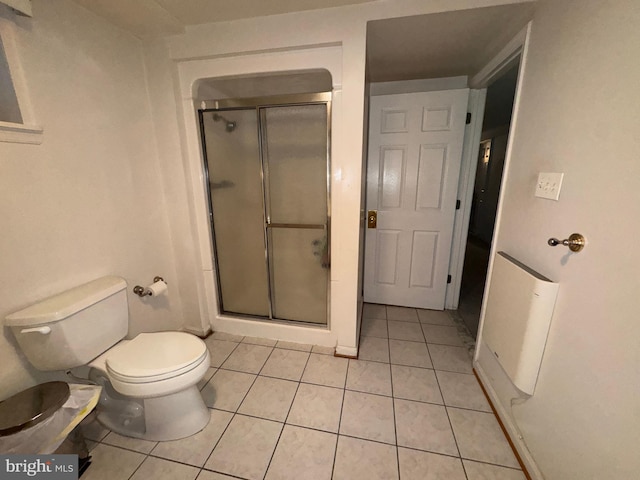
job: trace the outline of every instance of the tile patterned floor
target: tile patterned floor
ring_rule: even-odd
[[[199,385],[212,417],[206,429],[187,439],[169,442],[152,442],[123,437],[101,427],[96,421],[84,427],[94,462],[82,479],[137,480],[222,480],[226,479],[267,480],[359,480],[521,480],[525,478],[473,374],[468,350],[458,336],[456,324],[449,313],[369,304],[364,310],[359,360],[332,357],[333,349],[218,333],[205,340],[212,352],[212,368]]]

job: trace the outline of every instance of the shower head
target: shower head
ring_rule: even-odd
[[[229,133],[233,132],[238,124],[234,121],[230,121],[221,115],[217,113],[214,113],[212,119],[216,122],[220,121],[224,121],[225,123],[225,130]]]

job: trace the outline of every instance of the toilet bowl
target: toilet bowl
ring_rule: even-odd
[[[130,340],[124,340],[128,327],[128,310],[125,280],[111,276],[98,279],[45,300],[6,317],[5,324],[11,328],[22,350],[33,365],[40,370],[66,370],[81,366],[90,366],[88,379],[104,387],[98,406],[98,420],[111,430],[126,436],[158,441],[180,439],[204,429],[210,418],[210,414],[196,385],[204,376],[210,365],[210,354],[204,342],[194,335],[183,332],[166,332],[142,333]]]
[[[191,334],[180,332],[141,333],[132,340],[123,340],[87,365],[91,368],[88,378],[103,386],[103,399],[98,408],[98,420],[111,430],[124,435],[151,440],[172,440],[189,436],[203,428],[209,422],[210,414],[196,385],[204,376],[210,365],[210,354],[204,342]]]

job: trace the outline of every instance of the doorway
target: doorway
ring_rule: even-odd
[[[457,312],[475,339],[477,333],[483,296],[500,190],[518,76],[519,60],[514,65],[488,86],[482,128],[482,132],[475,179],[470,218],[462,275],[459,303]]]
[[[210,223],[216,269],[220,313],[255,317],[263,319],[327,325],[330,240],[329,203],[329,141],[330,93],[206,101],[199,113],[209,200]]]

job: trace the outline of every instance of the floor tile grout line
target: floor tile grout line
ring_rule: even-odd
[[[137,451],[111,445],[107,444],[102,444],[113,448],[120,448],[127,451],[133,452],[139,454],[144,455],[144,458],[140,463],[134,470],[127,478],[130,480],[140,468],[145,461],[146,461],[149,456],[149,453],[145,454],[142,452]]]
[[[301,384],[301,380],[300,379],[297,383],[296,392],[295,392],[292,400],[286,415],[283,423],[286,425],[293,405],[295,401],[298,392]],[[305,371],[311,356],[310,351],[309,353],[304,366],[302,370],[301,378]]]
[[[324,433],[334,434],[340,436],[366,441],[389,446],[396,446],[399,448],[403,448],[420,452],[425,452],[448,457],[461,459],[508,469],[521,472],[520,468],[498,463],[490,462],[473,458],[453,455],[433,450],[423,449],[407,446],[403,446],[348,434],[339,433],[339,427],[337,432],[333,432],[316,428],[300,425],[290,424],[277,421],[256,416],[238,413],[237,415],[260,419],[275,423],[279,423],[285,426],[286,424]],[[164,460],[191,467],[224,474],[224,472],[219,471],[166,457],[160,456],[151,452],[148,454],[130,448],[107,444],[103,444],[109,447],[115,448],[150,457]],[[209,409],[230,413],[234,413],[226,410],[215,409]],[[342,405],[341,410],[340,419],[342,415]]]
[[[341,389],[343,390],[346,388],[333,385],[328,385],[320,383],[317,383],[306,380],[300,380],[300,383],[304,383],[305,384],[319,386],[337,389]]]
[[[259,374],[255,372],[251,371],[233,369],[226,367],[225,368],[219,367],[218,370],[222,370],[230,372],[241,373],[258,376]]]
[[[218,470],[209,469],[204,467],[202,467],[200,472],[201,474],[203,470],[207,472],[210,472],[236,479],[241,480],[250,480],[246,478],[248,477],[242,477],[232,474],[222,472]]]
[[[334,455],[332,467],[331,478],[333,478],[335,471],[335,467],[336,463],[338,446],[340,438],[340,432],[343,412],[344,410],[344,403],[346,395],[346,378],[348,374],[348,364],[347,366],[347,375],[345,375],[345,388],[342,389],[342,398],[339,417],[338,426],[336,434],[336,445],[334,451]]]
[[[270,375],[262,374],[263,371],[273,353],[277,347],[274,347],[265,361],[263,365],[256,375],[268,378],[273,378],[285,380],[294,381],[300,382],[305,370],[312,352],[308,352],[304,351],[296,350],[281,349],[279,350],[296,351],[302,353],[306,353],[307,357],[299,379],[297,380],[286,379],[281,377],[275,377]],[[296,392],[297,394],[297,389]]]
[[[472,462],[503,468],[515,471],[523,472],[523,470],[518,466],[519,467],[514,467],[502,464],[485,461],[471,458],[467,457],[462,457],[461,456],[462,460],[466,460]]]
[[[100,443],[109,446],[114,447],[133,452],[141,454],[146,455],[150,454],[155,448],[159,442],[159,440],[149,452],[139,451],[141,450],[136,450],[130,447],[124,447],[119,445],[115,445],[110,443],[102,442],[98,442]],[[137,439],[137,438],[134,440],[145,440],[143,439]],[[126,437],[129,438],[134,438],[132,437]],[[116,433],[118,432],[114,432],[112,433]]]
[[[445,453],[434,450],[421,449],[414,447],[406,446],[402,445],[398,445],[398,448],[402,448],[418,452],[432,453],[431,454],[439,455],[454,459],[462,460],[466,460],[475,462],[494,466],[508,468],[517,471],[521,471],[521,468],[511,467],[507,466],[489,462],[458,456]],[[382,443],[381,441],[376,443]],[[390,445],[389,443],[385,445]]]
[[[318,386],[336,389],[342,390],[346,389],[344,387],[340,387],[333,385],[329,385],[307,381],[300,380],[300,383],[305,383],[303,384]]]
[[[391,339],[387,338],[387,342],[389,353],[389,366],[391,385],[391,390],[392,404],[394,424],[395,445],[395,449],[397,465],[397,469],[398,479],[400,479],[400,464],[398,444],[398,434],[395,403],[395,396],[393,384],[393,370],[391,362],[391,349],[390,340]],[[387,330],[388,328],[388,322],[387,324]]]
[[[238,347],[241,344],[239,343],[234,342],[232,343],[236,343],[236,345],[225,357],[221,362],[219,366],[215,367],[216,368],[220,369],[222,366],[235,351]]]
[[[221,434],[215,443],[212,449],[206,459],[201,468],[204,468],[213,453],[217,447],[235,418],[238,414],[237,412],[246,398],[249,392],[255,383],[258,377],[257,373],[250,386],[247,390],[241,401],[238,404],[238,406],[232,414],[232,416]],[[267,358],[264,363],[267,361],[274,349],[272,346],[272,350]],[[245,371],[240,373],[246,373]],[[232,352],[231,351],[230,356]]]
[[[367,317],[363,317],[363,321],[382,321],[384,320],[394,322],[412,323],[413,324],[427,325],[443,327],[450,327],[457,328],[457,324],[453,323],[437,323],[421,321],[416,321],[418,322],[405,320],[389,319],[377,318]],[[370,336],[372,335],[367,335]]]
[[[479,413],[483,413],[493,415],[493,412],[489,410],[481,410],[453,405],[449,405],[445,403],[446,404],[443,404],[445,407],[450,408],[461,410],[469,411]]]
[[[391,394],[376,393],[371,391],[361,390],[352,387],[348,387],[348,382],[351,362],[366,363],[371,361],[366,360],[354,359],[349,359],[348,367],[347,371],[347,375],[344,389],[350,391],[380,396],[389,398],[393,398],[393,391],[391,386]],[[384,362],[370,362],[375,363],[382,365],[391,365]],[[391,375],[389,379],[391,383]]]
[[[259,372],[248,372],[239,370],[235,370],[228,368],[224,368],[225,370],[236,371],[244,373],[250,373],[256,375],[258,375],[264,366],[264,365],[268,360],[275,349],[275,347],[270,347],[262,345],[247,344],[243,344],[243,345],[250,346],[266,348],[270,348],[271,350],[263,363],[258,371]],[[238,345],[228,356],[220,367],[217,368],[222,369],[223,365],[228,361],[231,356],[241,344],[238,344]]]
[[[461,371],[451,370],[440,368],[435,368],[435,366],[427,367],[402,363],[395,363],[391,361],[388,362],[384,361],[363,359],[362,361],[372,362],[385,364],[389,364],[400,366],[404,366],[429,370],[432,370],[450,373],[473,376],[473,373],[470,373]],[[269,375],[243,370],[234,369],[220,366],[222,367],[210,367],[218,370],[222,370],[253,375],[257,375],[272,378],[280,378],[286,380],[290,380],[282,377],[276,377]],[[456,348],[465,348],[456,346],[435,344],[426,344],[428,345],[432,345]],[[309,353],[309,355],[321,355],[327,357],[331,357],[328,355],[318,353],[300,352],[301,353]],[[301,379],[302,383],[306,383],[319,385],[330,386],[330,385],[319,384],[307,381]],[[392,341],[397,339],[385,339],[380,339]],[[419,344],[423,342],[410,342]],[[342,387],[337,387],[333,386],[333,388],[340,388]],[[299,381],[297,380],[291,380],[292,381]],[[405,341],[404,339],[399,341]],[[213,374],[217,373],[217,371]]]
[[[203,469],[204,467],[178,460],[173,459],[168,457],[164,457],[157,454],[153,454],[151,451],[149,454],[150,457],[155,458],[166,460],[175,463],[200,469]],[[229,413],[231,412],[226,412]]]
[[[280,377],[272,375],[274,374],[268,375],[264,374],[260,374],[257,376],[264,378],[276,379],[281,380],[293,382],[300,382],[300,379],[295,379]]]
[[[420,324],[419,320],[413,321],[413,320],[395,319],[390,319],[390,318],[386,320],[388,321],[397,322],[409,323],[418,325]]]
[[[204,468],[213,453],[219,444],[221,440],[231,424],[233,420],[237,414],[233,413],[227,424],[218,438],[210,452],[200,468]]]
[[[386,339],[393,340],[409,342],[414,343],[425,343],[431,345],[435,345],[448,346],[467,349],[464,345],[450,343],[446,343],[434,341],[425,341],[412,339],[383,337],[381,336],[364,333],[360,337],[371,338]]]
[[[202,468],[201,471],[204,470],[207,472],[210,472],[225,476],[227,476],[230,478],[240,480],[248,480],[247,477],[241,477],[234,475],[229,474],[227,473],[223,473],[219,471],[212,470],[204,468]],[[198,480],[198,478],[195,479]]]
[[[398,446],[394,443],[391,443],[378,440],[374,440],[374,439],[356,436],[352,434],[348,434],[340,433],[338,434],[339,438],[340,436],[358,440],[362,440],[362,441],[375,443],[378,444],[394,447]]]
[[[288,420],[285,423],[285,425],[293,426],[295,427],[302,428],[319,432],[324,433],[326,433],[338,435],[340,433],[337,431],[324,430],[322,429],[317,427],[313,427],[305,425],[302,425],[294,423],[289,423]]]
[[[335,431],[289,422],[288,418],[284,421],[274,419],[246,413],[219,409],[212,409],[218,411],[232,414],[237,413],[237,415],[277,423],[284,424],[326,433],[343,435],[348,437],[361,439],[388,445],[395,445],[392,443],[361,437],[351,434],[340,433],[339,430]],[[363,393],[369,395],[400,400],[409,402],[444,407],[448,409],[455,409],[490,415],[494,415],[489,412],[464,408],[417,400],[397,397],[390,397],[374,394],[349,390],[345,390],[345,392]],[[145,453],[129,448],[108,444],[105,445],[145,455]],[[172,460],[168,457],[163,457],[150,452],[151,456]],[[484,463],[492,463],[485,461],[468,458],[468,459]],[[448,455],[457,458],[466,458],[459,455]],[[414,448],[415,450],[429,451],[431,450],[423,450],[418,448]],[[496,463],[494,464],[507,467],[509,466]],[[179,463],[184,463],[177,460],[172,461]],[[508,467],[510,468],[519,469],[516,467]],[[336,388],[334,387],[326,387],[329,388]],[[404,447],[407,448],[412,448],[414,447]]]
[[[301,383],[299,380],[297,383],[296,390],[294,394],[290,404],[281,429],[277,440],[270,458],[267,466],[262,477],[264,480],[268,472],[274,457],[280,441],[282,437],[283,432],[286,426],[288,418],[299,389]],[[303,369],[303,375],[308,363],[311,356],[311,352],[308,352],[307,360]]]
[[[445,404],[444,407],[447,418],[458,454],[465,478],[468,480],[468,476],[462,460],[462,453],[458,444],[458,441],[455,434],[449,413]],[[434,368],[434,373],[440,394],[444,404],[445,402],[444,395],[437,375]],[[428,354],[432,364],[435,367],[431,353],[427,345]],[[424,336],[424,330],[423,333]],[[426,335],[425,338],[426,341]]]

